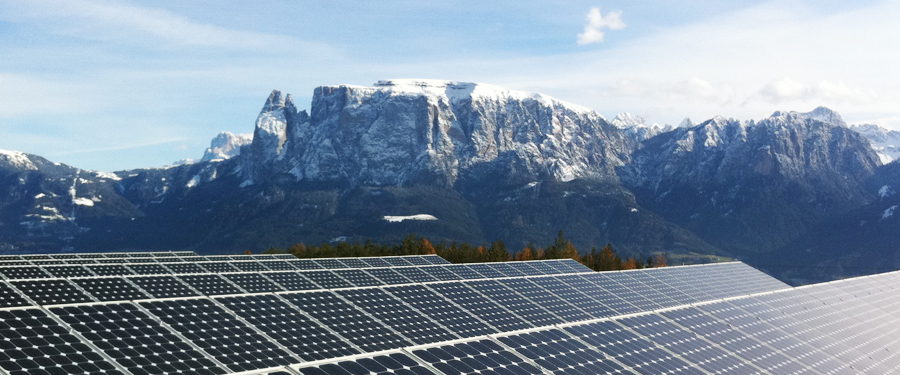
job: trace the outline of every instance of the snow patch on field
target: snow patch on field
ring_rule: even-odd
[[[94,206],[94,200],[86,198],[80,197],[73,199],[73,203],[74,203],[78,205],[89,206]]]
[[[427,221],[434,220],[439,220],[435,216],[427,214],[416,214],[418,215],[402,216],[383,216],[383,220],[390,222],[401,222],[405,220],[423,220]]]

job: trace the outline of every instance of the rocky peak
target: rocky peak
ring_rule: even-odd
[[[241,147],[251,143],[253,138],[253,134],[235,134],[225,131],[218,134],[210,143],[210,147],[206,149],[201,161],[224,160],[239,155]]]
[[[802,116],[812,119],[824,122],[836,126],[847,127],[847,124],[843,120],[841,116],[836,112],[828,108],[820,106],[809,112],[801,113]]]

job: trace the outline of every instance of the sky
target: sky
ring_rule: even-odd
[[[900,2],[892,1],[637,1],[440,1],[180,1],[0,0],[0,149],[22,151],[81,168],[108,171],[168,165],[180,159],[200,157],[218,132],[252,133],[256,117],[273,88],[292,94],[297,107],[308,109],[315,86],[344,84],[369,85],[383,79],[420,78],[490,83],[512,89],[538,92],[593,109],[609,119],[624,111],[640,115],[649,123],[678,124],[687,116],[696,123],[719,115],[745,120],[765,118],[777,110],[806,112],[823,105],[839,112],[849,124],[872,123],[900,131]]]

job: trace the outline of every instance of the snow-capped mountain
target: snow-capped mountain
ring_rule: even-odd
[[[872,146],[879,156],[884,164],[889,163],[900,158],[900,132],[888,129],[872,124],[862,124],[858,125],[851,125],[849,128],[861,134],[868,139]]]
[[[623,131],[627,135],[636,141],[640,142],[653,137],[662,133],[670,131],[675,128],[670,125],[661,126],[655,123],[651,125],[647,125],[643,117],[629,113],[624,112],[618,114],[610,123]],[[685,119],[689,125],[691,120]]]
[[[686,118],[678,127],[649,125],[639,116],[623,113],[608,121],[592,110],[546,96],[483,84],[433,80],[389,80],[369,86],[321,86],[314,91],[310,112],[298,111],[290,95],[273,90],[258,115],[252,138],[228,133],[219,134],[197,163],[104,174],[53,163],[37,156],[8,151],[0,153],[0,251],[56,250],[185,249],[220,252],[342,240],[394,242],[413,232],[435,240],[481,242],[503,239],[511,249],[550,242],[561,228],[582,251],[611,242],[624,253],[659,251],[715,253],[744,257],[764,257],[821,230],[821,226],[864,207],[890,220],[900,214],[889,211],[900,185],[900,174],[889,174],[870,144],[873,138],[893,139],[894,135],[863,126],[848,128],[839,114],[822,107],[809,112],[779,112],[756,122],[717,117],[697,124]],[[435,219],[391,221],[384,217],[426,217]],[[896,231],[884,231],[879,238],[892,239]]]
[[[201,161],[225,160],[240,154],[241,147],[250,144],[253,139],[253,134],[235,134],[226,131],[221,133],[212,139],[210,147],[206,149]]]

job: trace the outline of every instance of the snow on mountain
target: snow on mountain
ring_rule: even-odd
[[[799,113],[804,117],[820,121],[836,126],[847,127],[847,124],[843,120],[841,116],[836,112],[828,108],[819,106],[812,111],[804,113]]]
[[[251,143],[253,139],[253,134],[234,134],[230,132],[223,131],[213,138],[209,147],[205,151],[201,161],[224,160],[236,156],[240,154],[240,148]]]
[[[272,172],[293,174],[298,180],[346,183],[352,185],[405,185],[427,182],[449,187],[466,176],[476,179],[486,176],[513,176],[527,183],[543,176],[563,181],[579,178],[617,180],[614,168],[626,162],[630,151],[621,134],[594,111],[540,94],[512,90],[485,84],[432,80],[382,80],[371,87],[345,85],[320,87],[315,90],[310,113],[297,112],[290,100],[281,101],[279,92],[273,92],[259,117],[247,164],[241,165],[248,186],[262,175]]]
[[[15,167],[20,168],[31,170],[36,170],[38,169],[35,165],[29,158],[27,154],[20,152],[16,151],[0,150],[0,161],[4,161]]]
[[[859,125],[853,125],[849,128],[861,134],[868,139],[874,149],[881,159],[882,163],[886,164],[891,162],[900,158],[900,131],[891,130],[872,124],[863,124]]]
[[[610,123],[620,129],[638,142],[651,138],[659,134],[673,130],[674,128],[670,125],[661,126],[655,123],[651,125],[647,125],[644,118],[640,116],[625,112],[618,114]],[[687,118],[686,121],[690,122]]]

